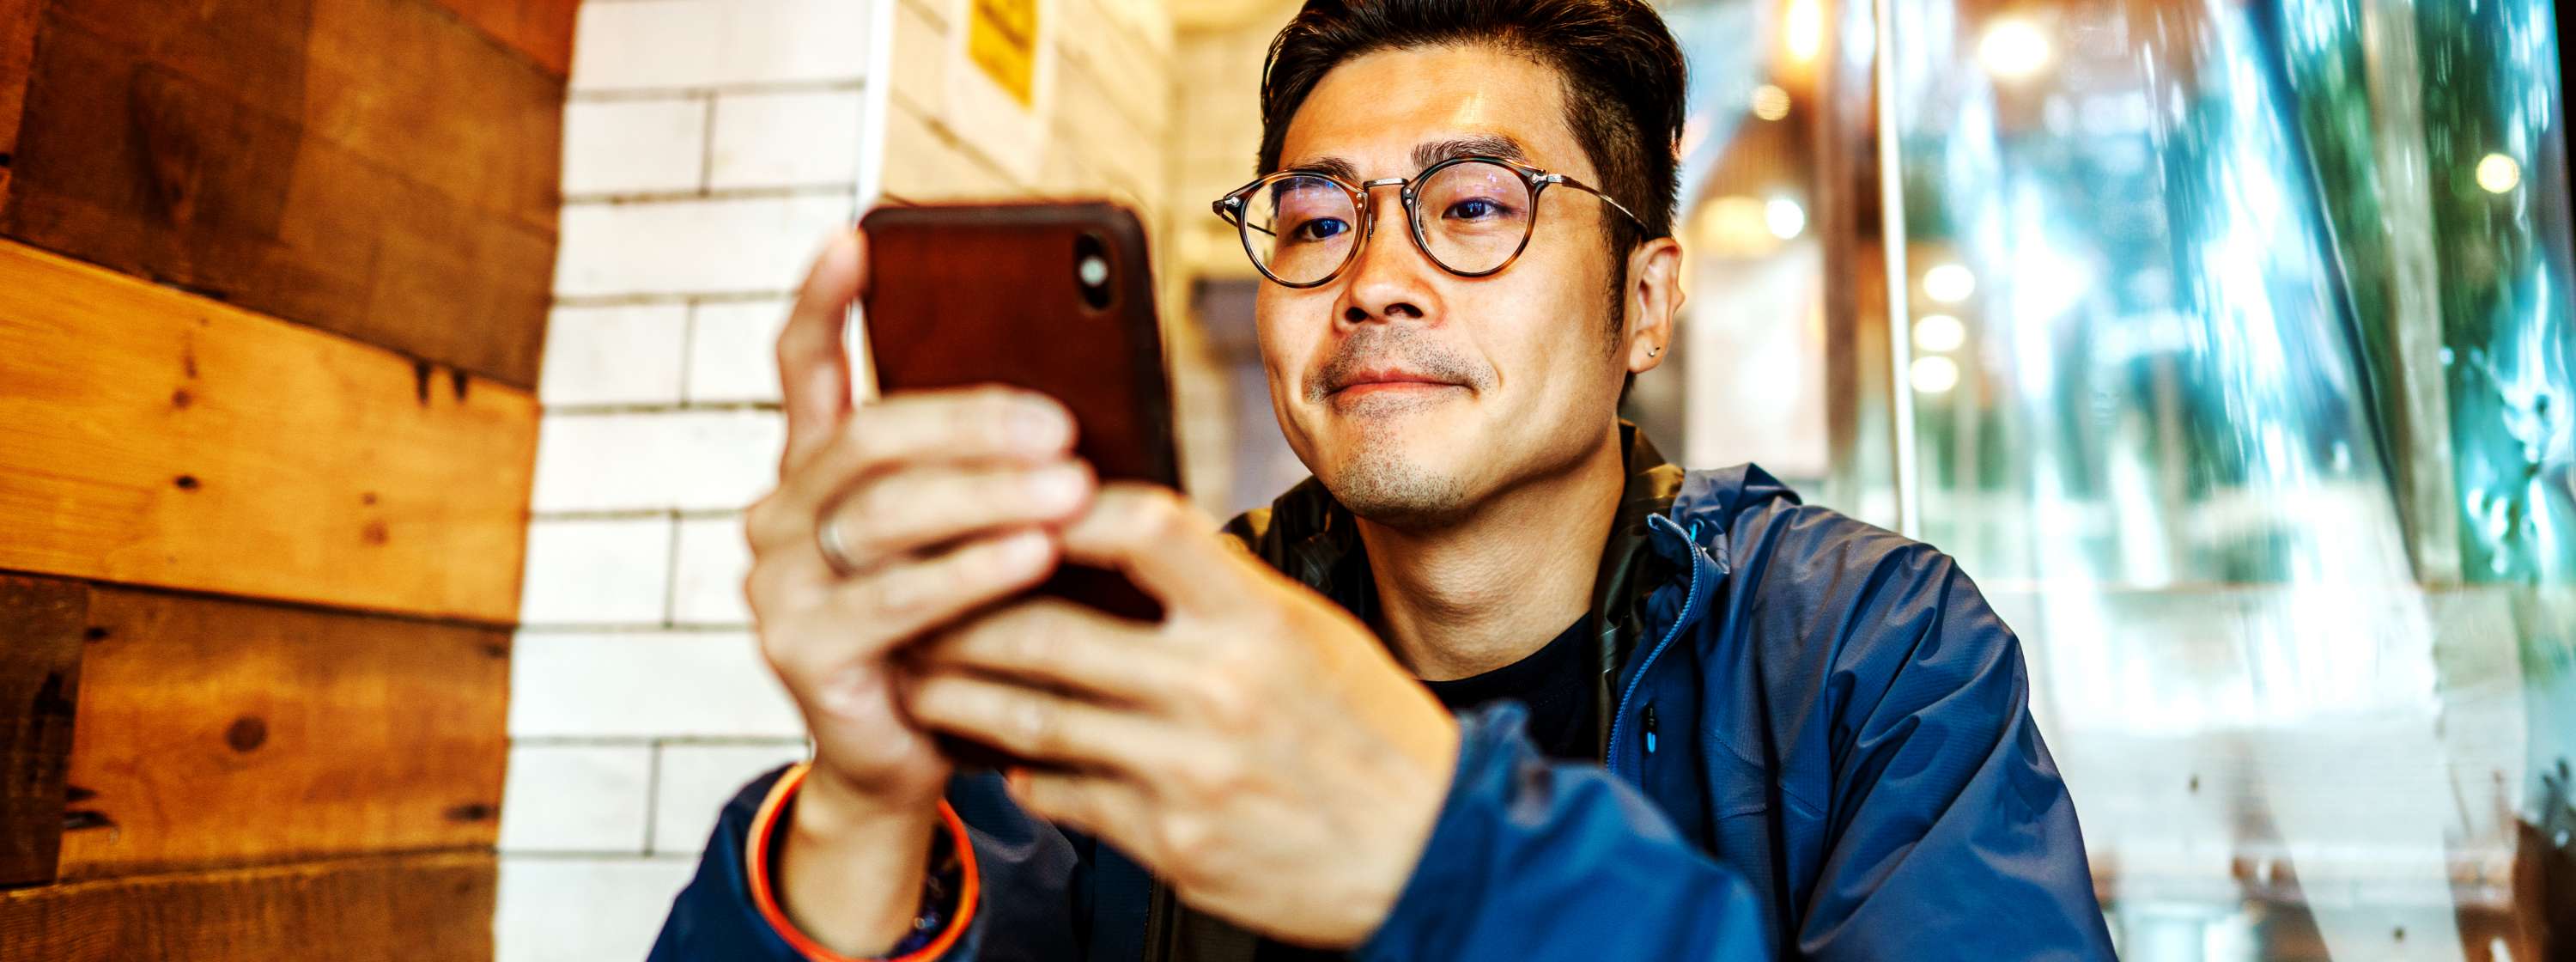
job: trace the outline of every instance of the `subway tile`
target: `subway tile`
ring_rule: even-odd
[[[1026,193],[1000,167],[961,143],[946,127],[934,124],[911,106],[895,100],[888,115],[882,190],[893,196],[914,200],[1012,197]]]
[[[565,105],[561,190],[568,195],[696,190],[701,185],[705,167],[708,101],[701,95],[646,100],[574,101]]]
[[[864,103],[860,90],[838,90],[724,94],[716,98],[710,156],[709,187],[719,189],[856,183]]]
[[[856,80],[865,75],[870,0],[623,0],[613,3],[583,3],[579,16],[570,86],[576,92],[590,91]]]
[[[770,770],[803,759],[808,752],[803,740],[785,741],[755,745],[662,745],[656,779],[651,849],[657,854],[701,852],[723,806],[747,783]]]
[[[715,518],[695,518],[679,521],[674,566],[672,623],[685,626],[748,627],[751,621],[742,586],[751,562],[740,515]]]
[[[514,643],[509,731],[516,738],[572,737],[579,738],[679,737],[802,738],[804,733],[801,717],[747,633],[673,632],[566,632],[522,630]]]
[[[887,84],[893,100],[908,102],[916,108],[934,111],[942,110],[946,102],[945,71],[949,61],[949,38],[945,25],[914,4],[897,0],[893,14],[892,58],[878,73],[875,81]]]
[[[838,192],[768,196],[691,198],[638,202],[585,202],[566,205],[560,215],[560,244],[555,277],[555,292],[562,297],[601,297],[644,294],[713,294],[792,291],[827,238],[853,221],[855,202],[850,193]]]
[[[504,854],[498,861],[498,909],[493,920],[496,962],[595,962],[600,959],[642,959],[650,950],[677,894],[685,887],[697,868],[695,858],[602,858]]]
[[[666,611],[671,522],[668,518],[633,519],[540,519],[529,524],[520,618],[525,624],[658,624]]]
[[[682,363],[686,355],[687,307],[677,304],[600,307],[563,307],[550,312],[539,398],[548,405],[674,403],[680,399]]]
[[[781,398],[775,351],[777,336],[789,312],[790,302],[782,298],[750,301],[702,303],[696,307],[690,328],[685,395],[690,402],[774,402]]]
[[[533,511],[584,511],[648,509],[742,509],[775,484],[784,424],[779,412],[763,410],[681,411],[653,412],[549,413],[541,419],[538,455],[532,494]]]
[[[653,746],[641,743],[603,746],[521,745],[511,747],[499,833],[499,849],[504,852],[613,852],[635,854],[643,852],[652,778]]]

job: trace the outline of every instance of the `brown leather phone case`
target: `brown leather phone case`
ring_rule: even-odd
[[[881,207],[862,218],[870,256],[870,289],[862,305],[879,388],[887,392],[1002,382],[1038,391],[1064,402],[1078,422],[1077,452],[1103,480],[1137,480],[1179,488],[1170,403],[1143,229],[1131,211],[1107,202]],[[1115,572],[1067,564],[1039,590],[1130,618],[1157,621],[1161,607]],[[960,764],[992,766],[1013,761],[983,746],[946,741]]]

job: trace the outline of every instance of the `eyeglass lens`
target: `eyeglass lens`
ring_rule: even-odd
[[[1501,268],[1518,250],[1530,232],[1534,204],[1528,183],[1517,170],[1489,162],[1469,161],[1446,165],[1416,186],[1412,216],[1424,251],[1443,267],[1458,274],[1485,274]],[[1287,284],[1312,284],[1326,279],[1344,267],[1365,230],[1352,194],[1337,182],[1319,176],[1293,175],[1266,182],[1247,199],[1241,222],[1246,249],[1270,277]]]

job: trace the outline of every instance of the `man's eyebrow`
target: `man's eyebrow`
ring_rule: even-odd
[[[1464,156],[1493,156],[1528,163],[1528,151],[1516,138],[1502,134],[1482,134],[1427,142],[1417,145],[1411,153],[1417,170],[1448,159]],[[1355,164],[1340,157],[1327,156],[1283,166],[1282,171],[1320,173],[1356,184],[1363,180]]]
[[[1285,165],[1280,169],[1285,172],[1317,173],[1341,179],[1353,183],[1359,183],[1362,179],[1355,165],[1343,158],[1327,156],[1295,164]]]
[[[1519,141],[1507,135],[1499,134],[1484,134],[1423,143],[1413,149],[1413,160],[1417,168],[1426,167],[1444,160],[1464,156],[1495,156],[1527,163],[1528,151]]]

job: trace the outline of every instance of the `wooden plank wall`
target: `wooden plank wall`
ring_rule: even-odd
[[[555,244],[557,163],[575,0],[0,0],[0,898],[0,958],[57,959],[489,958],[510,651],[537,426],[535,389]]]

